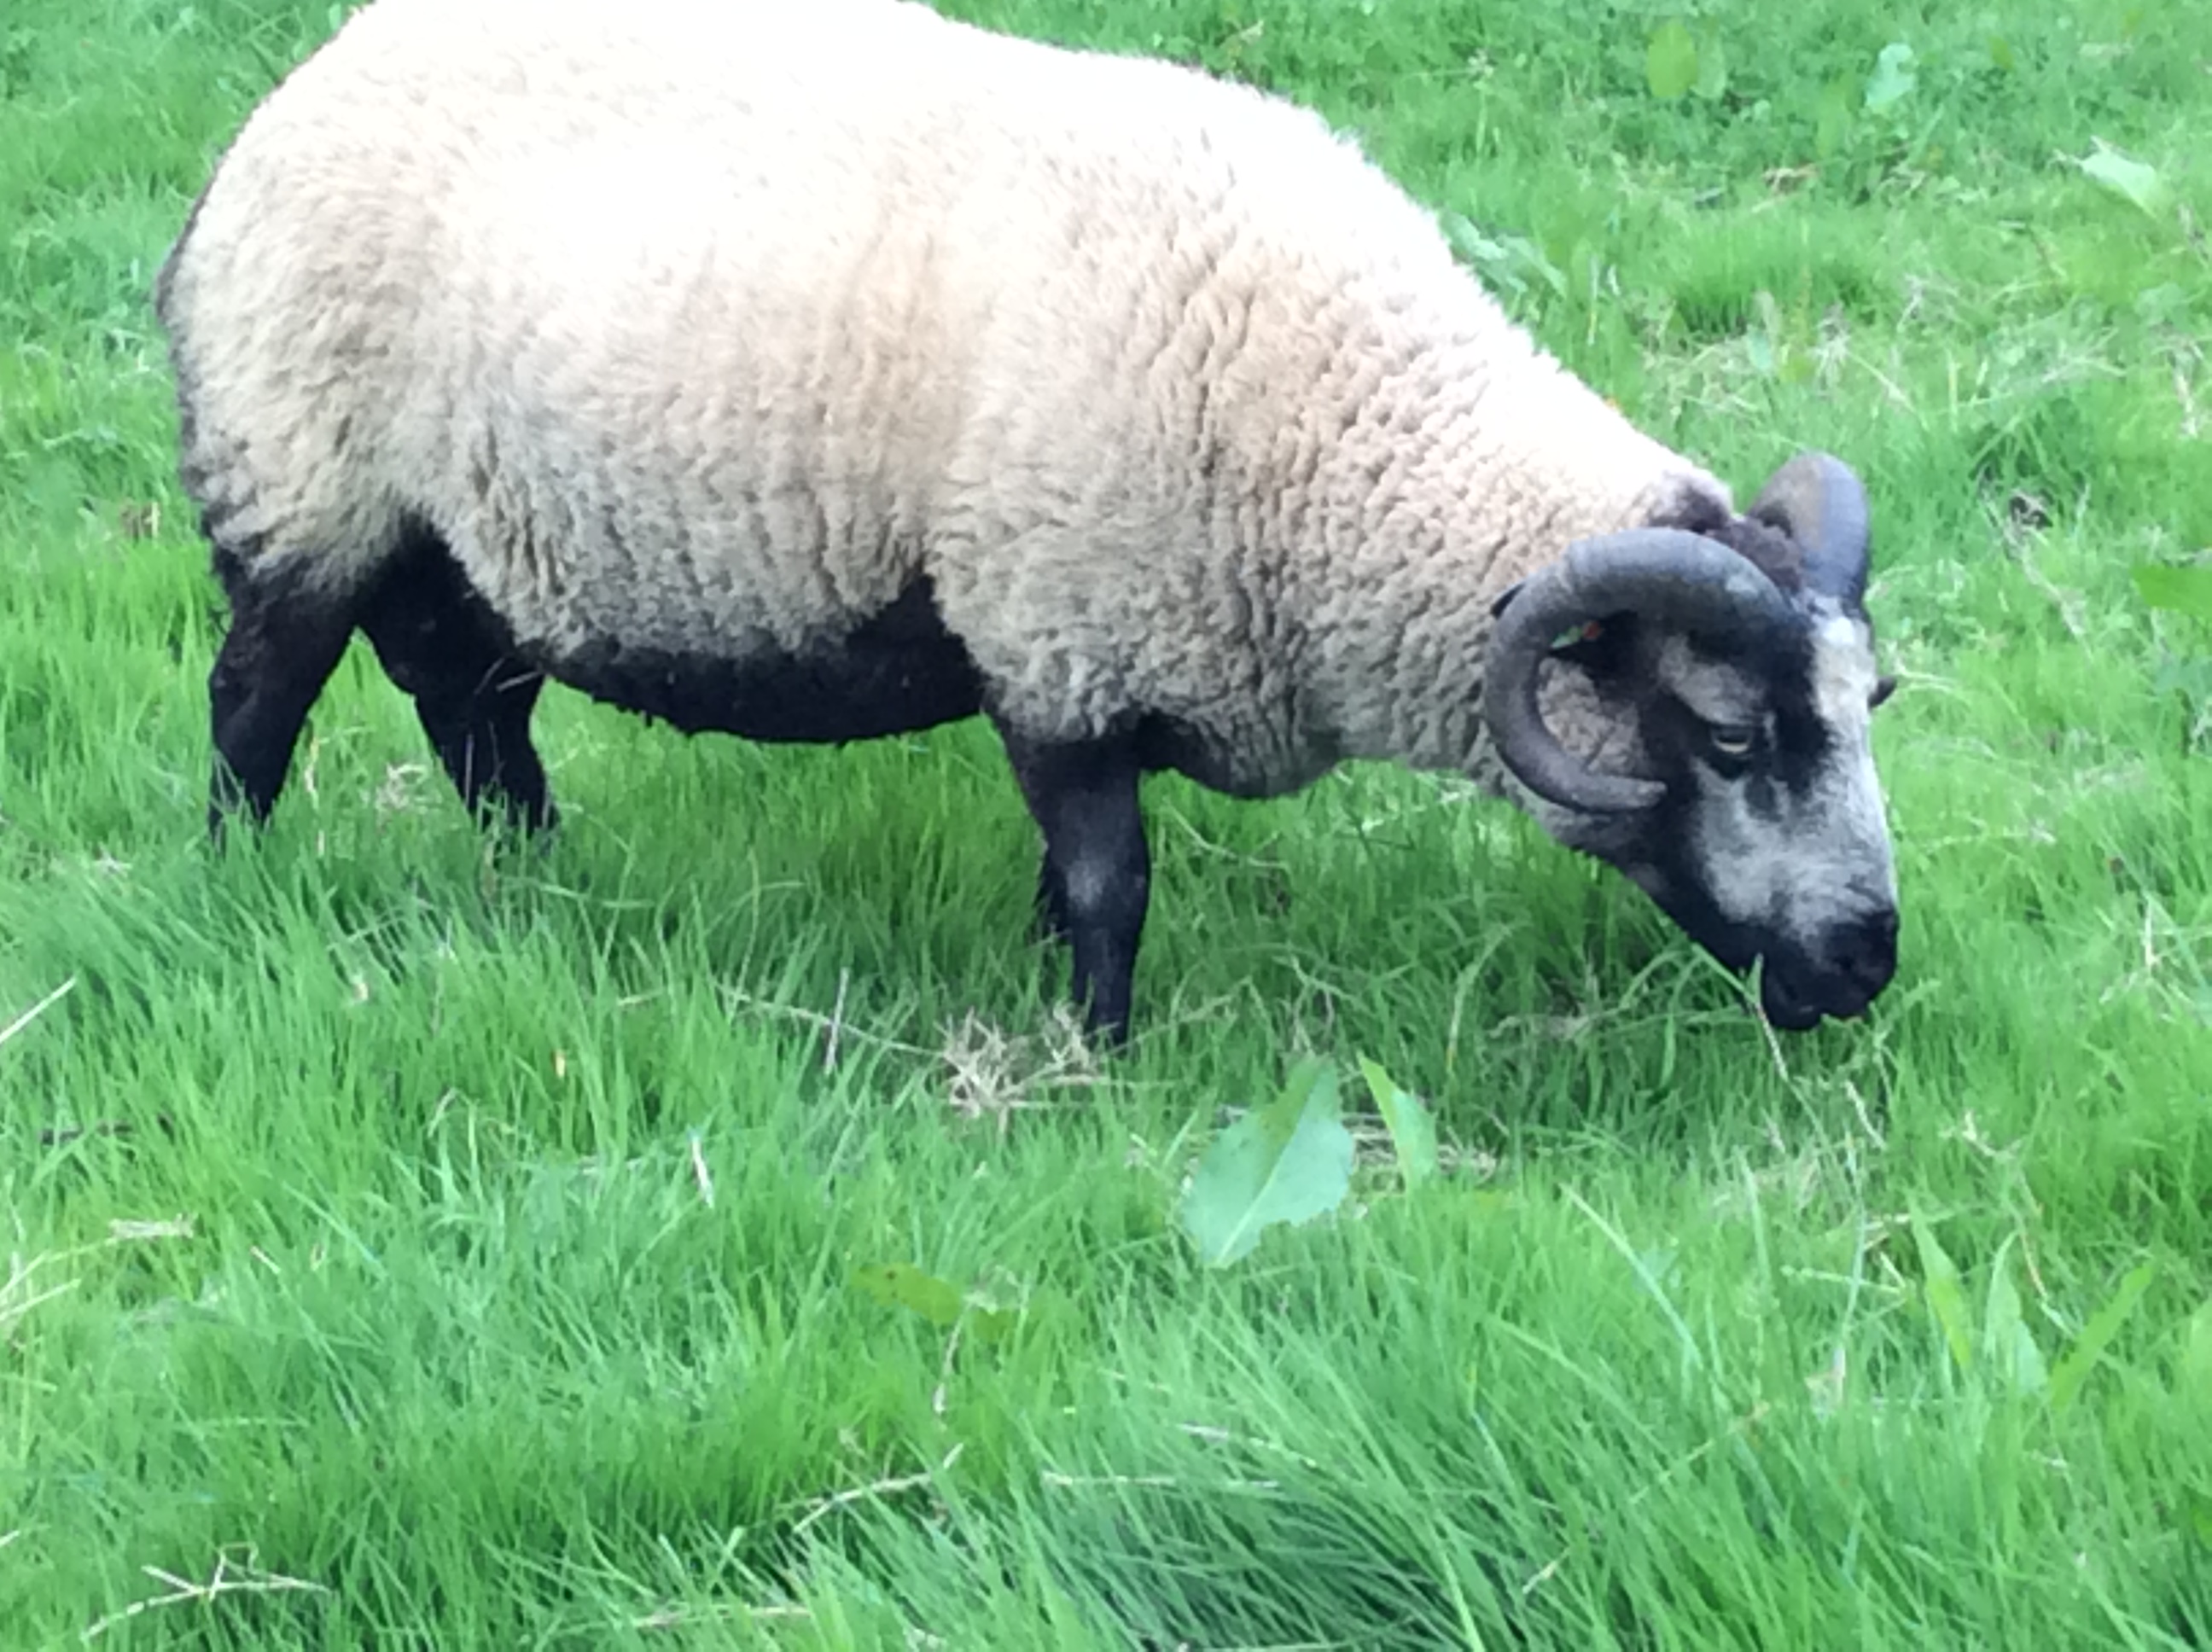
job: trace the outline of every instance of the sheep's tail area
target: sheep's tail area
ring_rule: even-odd
[[[380,398],[366,386],[370,352],[362,316],[347,305],[313,303],[314,292],[346,293],[348,274],[317,246],[318,214],[296,211],[300,195],[319,185],[312,175],[286,176],[270,162],[283,149],[252,128],[270,119],[264,104],[216,163],[156,273],[150,298],[167,340],[177,396],[179,479],[197,508],[224,582],[277,580],[341,594],[365,588],[400,545],[407,522],[403,501],[382,489],[371,449],[381,438],[368,424]],[[313,69],[312,57],[290,79]]]

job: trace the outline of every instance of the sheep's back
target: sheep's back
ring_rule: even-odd
[[[374,566],[410,512],[428,518],[523,637],[561,649],[615,635],[681,652],[733,653],[848,628],[927,573],[948,618],[1008,700],[1073,732],[1146,695],[1198,721],[1263,723],[1283,697],[1285,569],[1268,558],[1299,535],[1296,479],[1390,343],[1375,330],[1458,282],[1418,214],[1306,112],[1158,64],[1044,52],[881,0],[755,0],[715,8],[670,0],[377,0],[257,112],[200,208],[168,297],[210,467],[236,472],[264,555],[315,558],[333,580]],[[1257,747],[1291,732],[1240,729]]]

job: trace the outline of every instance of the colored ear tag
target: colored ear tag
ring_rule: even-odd
[[[1554,641],[1552,646],[1554,650],[1562,650],[1583,642],[1594,641],[1602,635],[1604,629],[1602,623],[1594,620],[1586,622],[1563,633]]]

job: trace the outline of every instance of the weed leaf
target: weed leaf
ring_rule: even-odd
[[[2212,565],[2179,566],[2156,563],[2136,564],[2130,574],[2142,599],[2150,607],[2184,614],[2212,623]]]
[[[1900,41],[1887,44],[1879,54],[1875,67],[1866,84],[1863,100],[1864,108],[1870,113],[1879,113],[1891,109],[1912,93],[1917,85],[1917,75],[1913,68],[1916,55],[1910,45]]]
[[[972,1300],[951,1283],[903,1262],[864,1266],[854,1269],[850,1279],[853,1287],[887,1307],[905,1309],[918,1314],[939,1329],[950,1329],[965,1319],[966,1333],[982,1343],[994,1344],[1002,1340],[1021,1321],[1022,1309],[1017,1307],[990,1307]]]
[[[1012,1308],[987,1309],[975,1308],[969,1313],[967,1323],[970,1333],[977,1340],[988,1344],[996,1344],[1003,1340],[1021,1321],[1021,1310]]]
[[[1996,1373],[2016,1397],[2027,1397],[2044,1392],[2047,1384],[2047,1370],[2040,1351],[2022,1318],[2020,1297],[2006,1256],[2012,1242],[2008,1237],[1992,1266],[1984,1325],[1984,1351]]]
[[[2192,1315],[2185,1336],[2180,1362],[2181,1391],[2203,1395],[2212,1395],[2212,1301],[2208,1301]]]
[[[1310,1060],[1297,1065],[1279,1098],[1247,1115],[1219,1137],[1202,1159],[1179,1208],[1181,1224],[1208,1266],[1226,1266],[1251,1253],[1269,1225],[1304,1224],[1339,1207],[1348,1191],[1354,1157],[1354,1141],[1341,1122],[1336,1074],[1327,1064]]]
[[[1376,1063],[1362,1056],[1360,1065],[1366,1084],[1389,1133],[1406,1187],[1409,1191],[1436,1175],[1439,1166],[1433,1117],[1419,1100],[1397,1085]]]
[[[2101,139],[2093,138],[2094,152],[2076,162],[2084,174],[2106,189],[2124,197],[2148,216],[2162,216],[2172,197],[2166,185],[2154,167],[2136,160],[2109,146]]]
[[[2092,1369],[2117,1334],[2151,1283],[2155,1271],[2152,1263],[2144,1262],[2128,1273],[2112,1298],[2091,1316],[2074,1345],[2058,1362],[2052,1375],[2050,1398],[2054,1412],[2064,1412],[2076,1399]]]
[[[2161,697],[2177,694],[2195,705],[2212,705],[2212,659],[2199,657],[2166,659],[2161,662],[2153,676],[2152,687],[2154,694]]]
[[[1686,25],[1678,19],[1662,24],[1649,38],[1646,57],[1647,85],[1654,96],[1667,101],[1675,101],[1692,90],[1699,80],[1699,58],[1698,46]]]
[[[1974,1352],[1965,1297],[1957,1268],[1942,1248],[1928,1223],[1916,1216],[1911,1224],[1923,1266],[1924,1293],[1931,1312],[1946,1339],[1955,1363],[1962,1372],[1971,1369]]]
[[[884,1305],[911,1309],[940,1328],[949,1328],[958,1321],[964,1303],[962,1292],[951,1284],[903,1262],[858,1266],[850,1278],[853,1286]]]
[[[1728,69],[1724,46],[1717,28],[1708,28],[1696,47],[1697,66],[1696,81],[1692,89],[1695,95],[1707,101],[1717,100],[1725,93],[1728,83]]]
[[[1854,82],[1849,75],[1837,76],[1823,89],[1817,110],[1814,146],[1817,157],[1825,161],[1840,150],[1850,133],[1852,119],[1850,98]]]
[[[1461,213],[1447,210],[1437,215],[1438,226],[1455,255],[1488,282],[1519,296],[1529,288],[1528,276],[1534,276],[1562,298],[1567,296],[1566,277],[1534,243],[1520,236],[1492,237]]]

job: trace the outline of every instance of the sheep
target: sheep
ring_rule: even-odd
[[[180,461],[230,613],[210,677],[212,833],[242,810],[268,820],[305,719],[356,630],[405,695],[468,808],[539,831],[558,818],[528,723],[547,679],[678,727],[770,742],[849,743],[987,715],[1042,837],[1037,923],[1072,953],[1072,989],[1095,1030],[1125,1040],[1150,878],[1139,781],[1169,770],[1233,798],[1280,797],[1356,760],[1463,774],[1531,815],[1553,841],[1613,865],[1728,968],[1760,970],[1765,1015],[1791,1029],[1863,1013],[1896,969],[1897,890],[1869,718],[1883,695],[1864,603],[1870,508],[1857,477],[1824,452],[1783,464],[1745,513],[1717,476],[1648,434],[1538,346],[1452,255],[1432,215],[1310,110],[1170,63],[1022,41],[888,0],[373,0],[262,101],[217,164],[157,276],[155,300],[177,377]]]

